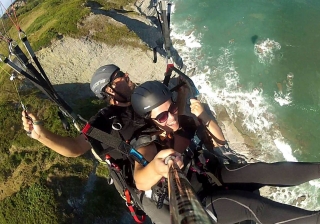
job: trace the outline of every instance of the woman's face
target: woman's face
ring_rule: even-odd
[[[178,117],[178,105],[170,100],[169,100],[157,107],[151,111],[151,119],[162,129],[168,132],[170,132],[178,130],[179,126]]]

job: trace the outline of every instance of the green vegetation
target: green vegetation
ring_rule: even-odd
[[[16,15],[19,17],[34,9],[35,7],[45,1],[43,0],[29,0],[27,5],[25,5],[25,6],[18,9],[17,8]]]
[[[38,17],[34,20],[33,25],[26,29],[26,34],[36,34],[37,38],[37,41],[32,41],[33,38],[29,40],[33,43],[33,47],[36,51],[41,47],[48,46],[53,38],[55,38],[59,35],[65,35],[76,36],[78,31],[77,26],[77,22],[89,14],[90,10],[87,8],[81,7],[81,4],[83,4],[83,0],[73,1],[66,1],[54,0],[52,1],[46,1],[36,7],[36,9],[45,11],[45,13]],[[31,12],[30,12],[32,17],[32,10]]]
[[[83,26],[81,24],[85,23],[85,19],[91,12],[90,5],[99,6],[101,13],[106,14],[110,10],[118,10],[122,9],[128,5],[135,2],[134,0],[125,0],[110,2],[100,0],[98,1],[72,0],[68,1],[56,0],[36,0],[32,1],[28,1],[27,5],[17,10],[17,14],[23,30],[27,33],[32,46],[35,51],[39,50],[41,47],[45,47],[49,45],[53,39],[57,38],[62,35],[68,35],[76,38],[90,35],[90,37],[96,40],[102,41],[110,45],[123,44],[137,47],[146,48],[143,44],[139,43],[139,38],[135,33],[131,31],[123,24],[116,25],[109,22],[107,17],[93,21]],[[89,32],[92,30],[96,30],[93,32]]]
[[[108,171],[104,165],[98,165],[94,189],[84,195],[89,175],[94,169],[95,164],[90,152],[78,158],[67,158],[59,155],[36,141],[30,139],[21,126],[21,106],[14,84],[8,79],[11,72],[9,68],[1,63],[0,82],[0,175],[0,223],[90,223],[94,223],[95,219],[100,222],[108,217],[114,217],[112,222],[116,223],[117,218],[122,215],[125,205],[113,186],[109,186],[107,182]],[[111,45],[124,44],[139,47],[144,47],[138,40],[138,36],[121,23],[107,21],[111,18],[106,16],[94,21],[87,22],[86,18],[90,13],[92,5],[99,6],[99,10],[106,12],[111,9],[122,10],[135,0],[121,0],[110,2],[100,0],[96,1],[74,0],[28,0],[26,5],[17,10],[17,14],[21,28],[25,31],[32,46],[35,51],[50,44],[52,40],[64,35],[75,37],[87,36]],[[35,89],[18,90],[23,102],[31,111],[36,111],[38,116],[44,121],[46,127],[58,134],[66,136],[75,136],[79,133],[74,129],[70,132],[65,131],[57,115],[58,109],[56,105],[45,97],[40,91]],[[101,102],[91,98],[79,100],[73,109],[87,119],[94,114],[92,113],[102,107]],[[17,37],[17,32],[14,26],[9,30],[10,19],[2,19],[11,37]],[[7,55],[7,45],[1,44],[0,49],[2,54]],[[15,84],[19,88],[25,84],[16,78]]]
[[[24,223],[28,224],[35,223],[39,223],[39,219],[43,223],[58,223],[57,211],[57,207],[55,203],[53,190],[39,184],[35,184],[27,188],[23,189],[15,195],[9,198],[4,199],[0,205],[0,211],[1,209],[0,218],[0,223]]]

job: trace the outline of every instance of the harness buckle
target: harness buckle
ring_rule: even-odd
[[[189,147],[185,150],[185,155],[192,159],[194,157],[194,153],[192,149]]]

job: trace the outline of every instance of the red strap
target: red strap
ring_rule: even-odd
[[[83,129],[82,132],[84,134],[88,134],[86,133],[90,130],[91,126],[88,122]]]
[[[134,220],[138,223],[143,223],[145,221],[146,217],[144,214],[143,216],[142,214],[141,219],[140,221],[136,214],[134,209],[131,203],[131,199],[129,190],[127,188],[124,193],[126,198],[126,204],[130,211],[132,216],[133,216]]]
[[[127,188],[124,193],[125,195],[127,204],[131,204],[131,200],[129,191]]]
[[[172,68],[174,67],[174,64],[167,64],[166,73],[171,72],[172,72]]]

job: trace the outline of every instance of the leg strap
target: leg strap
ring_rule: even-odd
[[[131,202],[131,198],[130,193],[128,189],[126,189],[124,193],[126,198],[126,204],[130,211],[132,216],[133,216],[134,220],[138,223],[143,223],[145,221],[146,217],[146,215],[145,214],[141,216],[141,219],[139,219],[135,211],[134,207]]]

